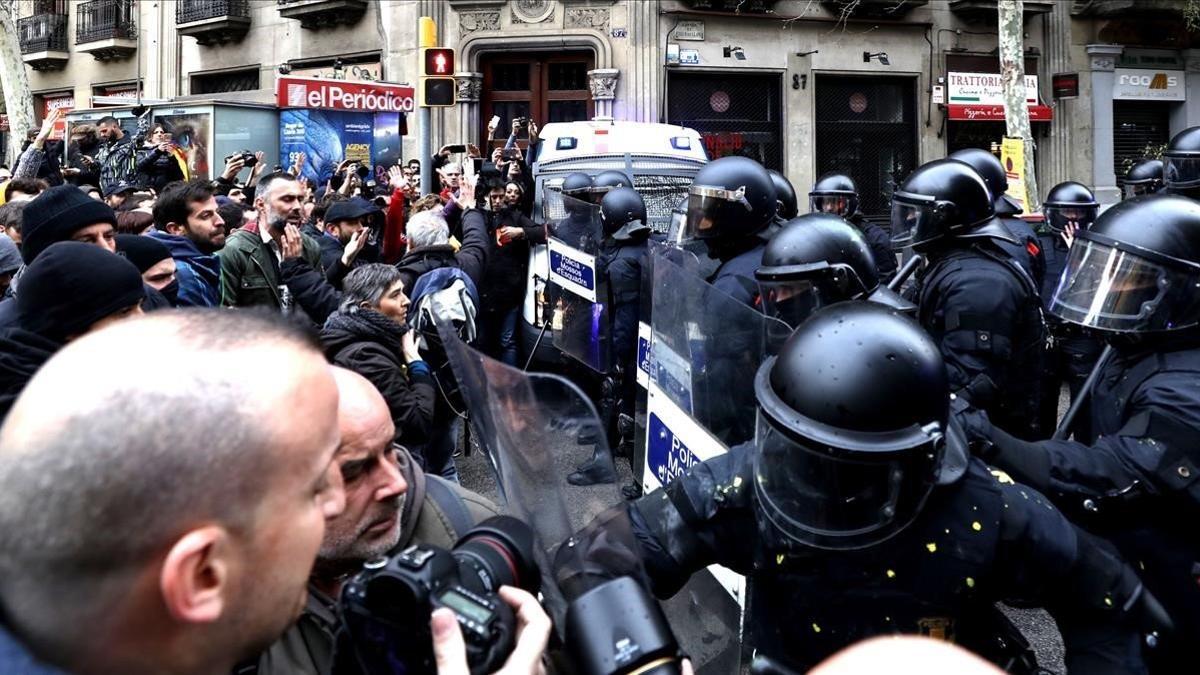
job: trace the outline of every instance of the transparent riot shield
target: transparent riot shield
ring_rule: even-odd
[[[554,199],[562,202],[564,217],[551,225],[548,246],[549,275],[547,289],[552,308],[551,329],[555,346],[562,352],[597,372],[608,373],[611,369],[611,334],[608,287],[601,248],[603,233],[597,205],[554,192]]]
[[[581,599],[607,582],[626,577],[648,587],[640,550],[616,483],[577,487],[566,482],[566,475],[583,462],[613,462],[594,406],[576,385],[556,375],[520,372],[469,348],[450,331],[441,331],[448,359],[459,382],[479,444],[495,474],[503,509],[532,526],[537,540],[535,554],[542,576],[542,601],[568,645],[578,643],[579,631],[602,630],[614,617],[580,611]],[[716,605],[703,590],[679,593],[665,605],[667,619],[682,650],[689,655],[699,674],[732,673],[740,650],[738,615],[720,614],[708,605]]]
[[[651,396],[658,391],[726,448],[751,440],[754,436],[755,404],[753,382],[758,366],[791,332],[785,323],[768,317],[713,287],[692,270],[659,252],[653,256],[652,350],[654,361]]]

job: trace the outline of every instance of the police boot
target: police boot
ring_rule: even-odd
[[[581,486],[612,483],[616,481],[616,477],[611,456],[606,448],[598,446],[594,452],[593,457],[579,466],[575,471],[568,475],[567,480],[571,485]]]

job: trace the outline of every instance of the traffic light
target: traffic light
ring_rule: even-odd
[[[422,67],[418,90],[418,105],[428,107],[444,107],[456,105],[456,83],[453,75],[455,67],[455,50],[448,48],[423,48],[421,52]]]

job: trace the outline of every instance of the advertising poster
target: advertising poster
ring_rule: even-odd
[[[329,180],[338,164],[347,158],[368,165],[373,165],[372,156],[374,114],[367,112],[350,112],[304,109],[285,109],[280,112],[280,165],[291,166],[300,152],[308,153],[302,176],[320,186]]]
[[[1006,194],[1024,209],[1026,198],[1026,188],[1024,178],[1024,143],[1022,139],[1018,138],[1005,137],[1002,141],[1001,148],[1001,162],[1005,169],[1008,181],[1008,188]]]
[[[389,167],[399,164],[402,159],[402,123],[403,114],[394,112],[377,112],[374,116],[374,128],[373,151],[374,175],[376,182],[381,183],[386,182],[386,172]]]
[[[206,144],[211,136],[211,114],[207,112],[189,112],[185,113],[156,115],[152,122],[164,124],[167,131],[172,134],[172,140],[186,155],[190,177],[208,179],[212,178],[208,159],[209,149]],[[224,158],[217,158],[223,165]]]

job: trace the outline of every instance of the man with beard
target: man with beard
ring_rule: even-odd
[[[155,229],[148,235],[166,246],[174,259],[178,286],[177,301],[178,306],[216,307],[220,300],[220,262],[215,253],[224,246],[226,238],[223,218],[219,215],[217,203],[209,182],[199,179],[170,186],[156,200],[153,212]]]
[[[320,262],[320,248],[317,242],[299,231],[303,218],[301,185],[292,174],[280,171],[268,174],[258,181],[254,202],[258,226],[256,231],[240,230],[232,234],[218,254],[221,261],[221,305],[238,307],[267,306],[289,315],[294,305],[293,292],[282,281],[280,266],[286,259],[303,258],[313,269],[324,272]]]
[[[333,461],[340,468],[346,491],[346,508],[340,515],[327,519],[325,535],[309,583],[308,603],[300,619],[257,660],[257,675],[323,674],[332,672],[335,638],[341,621],[336,600],[346,579],[360,568],[365,561],[402,549],[414,543],[450,548],[458,538],[478,522],[497,514],[496,508],[485,499],[435,476],[424,474],[403,447],[393,442],[394,427],[384,398],[367,379],[349,370],[333,367],[339,395],[338,418],[341,441]]]

